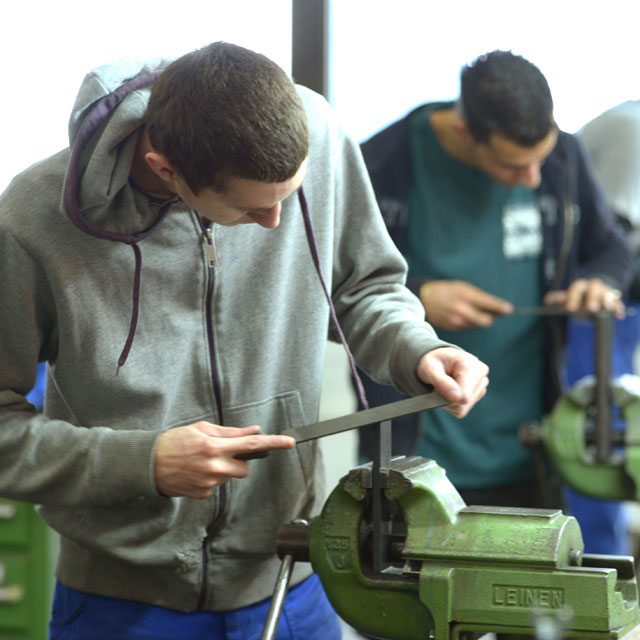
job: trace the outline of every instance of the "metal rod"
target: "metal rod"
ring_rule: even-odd
[[[442,397],[438,392],[432,392],[375,407],[344,416],[308,425],[285,430],[281,434],[293,437],[298,443],[343,432],[349,430],[379,423],[415,413],[448,405],[449,401]]]
[[[384,498],[383,493],[386,485],[385,478],[387,477],[391,458],[391,421],[386,420],[377,425],[372,470],[372,565],[374,573],[380,573],[387,565],[386,550],[390,529],[383,503]]]
[[[595,457],[597,462],[605,462],[609,460],[612,448],[611,443],[612,416],[610,386],[612,363],[612,346],[614,322],[613,315],[609,312],[600,312],[595,315],[594,321],[595,327],[595,376],[596,380],[595,395]]]
[[[570,312],[563,307],[555,306],[530,306],[528,307],[516,307],[512,313],[514,315],[548,315],[552,316],[556,315],[560,316],[571,315],[577,315],[581,316],[588,315],[588,313],[584,311]],[[505,314],[506,317],[511,314]]]
[[[542,306],[532,307],[516,307],[511,314],[507,314],[498,317],[507,317],[510,315],[527,315],[570,316],[583,317],[588,318],[599,312],[592,312],[582,309],[575,311],[569,311],[562,307],[556,306]],[[631,307],[627,307],[625,310],[625,316],[634,316],[636,312],[635,308]]]
[[[287,554],[282,559],[279,573],[277,577],[274,592],[261,637],[261,640],[275,640],[277,629],[280,617],[286,596],[293,568],[294,560],[292,555]]]

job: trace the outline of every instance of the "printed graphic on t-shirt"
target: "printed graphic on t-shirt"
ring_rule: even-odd
[[[506,205],[503,212],[503,248],[504,256],[508,259],[519,259],[535,257],[540,255],[542,250],[542,228],[540,212],[537,206],[532,203]]]

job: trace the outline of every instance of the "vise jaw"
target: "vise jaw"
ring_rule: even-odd
[[[597,447],[588,441],[588,436],[596,430],[593,426],[594,398],[596,391],[596,382],[593,377],[585,378],[558,400],[552,411],[543,421],[541,426],[529,425],[533,440],[540,438],[549,457],[566,483],[577,491],[594,498],[617,500],[640,500],[640,377],[625,374],[607,384],[607,391],[611,401],[619,408],[627,428],[621,432],[614,432],[620,441],[612,443],[612,448],[603,455],[598,455]]]
[[[636,578],[631,557],[584,555],[582,536],[577,520],[558,511],[496,507],[467,506],[440,467],[432,459],[395,458],[384,471],[385,519],[385,565],[382,571],[374,571],[371,559],[371,464],[357,467],[344,476],[327,500],[321,514],[308,526],[308,556],[339,616],[360,631],[377,637],[404,640],[447,640],[469,632],[536,635],[536,620],[547,615],[563,621],[562,637],[619,638],[640,623]]]

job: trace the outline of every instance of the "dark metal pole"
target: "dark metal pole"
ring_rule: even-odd
[[[612,347],[614,324],[614,316],[609,312],[601,311],[594,315],[595,333],[595,374],[596,378],[595,397],[595,436],[596,462],[605,462],[609,460],[611,454],[612,426],[612,419],[610,386],[612,363]]]
[[[294,81],[307,87],[323,95],[328,98],[328,83],[329,39],[328,35],[329,25],[329,0],[292,0],[292,74]]]

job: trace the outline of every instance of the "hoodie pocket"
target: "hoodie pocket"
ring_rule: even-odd
[[[273,555],[278,526],[295,518],[311,516],[319,486],[324,486],[316,442],[301,444],[290,450],[272,451],[267,457],[249,461],[249,477],[231,480],[229,504],[224,524],[212,542],[215,552],[227,555],[245,554]],[[263,401],[225,409],[225,423],[236,426],[260,425],[263,433],[276,433],[305,424],[304,414],[299,392],[289,391]]]
[[[40,514],[60,535],[86,550],[127,564],[158,566],[185,571],[192,571],[199,566],[202,540],[206,537],[206,522],[212,511],[212,500],[193,500],[186,498],[166,498],[158,496],[137,501],[129,500],[104,507],[91,507],[77,508],[46,506],[40,507]]]

